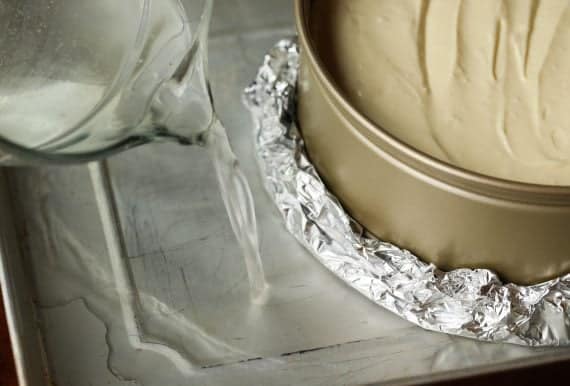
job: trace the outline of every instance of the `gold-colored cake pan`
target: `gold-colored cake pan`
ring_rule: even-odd
[[[526,184],[492,178],[461,169],[433,158],[403,143],[356,111],[337,86],[319,57],[310,35],[311,0],[295,0],[297,25],[301,50],[301,67],[298,89],[298,120],[309,156],[328,187],[338,198],[349,213],[373,234],[413,252],[423,259],[445,270],[460,268],[486,268],[497,272],[504,281],[525,284],[538,283],[570,272],[570,187],[555,187]]]

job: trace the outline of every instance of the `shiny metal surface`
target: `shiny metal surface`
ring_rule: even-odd
[[[236,245],[219,198],[210,166],[200,149],[194,151],[167,145],[142,148],[108,162],[130,267],[143,300],[140,318],[148,336],[184,353],[193,373],[182,373],[169,358],[132,347],[118,301],[119,285],[111,278],[111,261],[104,236],[105,222],[100,219],[88,167],[5,170],[9,183],[1,185],[6,193],[0,201],[2,217],[2,259],[6,287],[15,288],[10,299],[11,319],[22,333],[17,341],[24,358],[37,358],[38,362],[20,363],[30,377],[23,386],[47,385],[47,377],[60,386],[139,385],[152,386],[288,384],[313,385],[381,382],[408,383],[411,378],[425,380],[493,370],[570,357],[566,349],[532,349],[504,344],[486,344],[422,330],[380,308],[334,277],[307,253],[285,229],[270,197],[265,193],[253,149],[253,124],[241,101],[243,90],[254,77],[265,52],[278,40],[294,33],[291,2],[287,0],[217,0],[210,44],[210,75],[219,114],[225,122],[256,196],[265,264],[274,292],[267,306],[252,305],[247,296],[246,271],[235,252]]]

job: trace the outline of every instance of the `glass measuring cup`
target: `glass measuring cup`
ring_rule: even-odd
[[[76,162],[96,160],[129,148],[154,141],[172,141],[183,145],[208,144],[230,220],[244,255],[253,294],[263,292],[264,282],[258,247],[256,223],[252,196],[247,182],[230,147],[225,130],[216,118],[207,79],[207,37],[214,0],[0,0],[0,165],[12,165],[53,162]]]
[[[118,151],[156,140],[171,139],[183,144],[199,142],[215,120],[206,78],[206,43],[213,0],[96,0],[0,0],[0,164],[16,164],[47,161],[74,162],[98,159]]]

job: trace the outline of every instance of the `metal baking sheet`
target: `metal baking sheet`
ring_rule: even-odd
[[[570,357],[568,349],[533,349],[503,344],[486,344],[422,330],[385,311],[342,283],[316,262],[287,232],[262,185],[253,150],[253,124],[241,101],[242,90],[253,78],[264,53],[280,38],[293,34],[292,7],[290,0],[217,0],[210,49],[211,80],[219,114],[225,122],[256,197],[262,241],[262,252],[273,294],[266,305],[251,304],[247,295],[246,274],[217,192],[211,166],[202,149],[187,149],[165,144],[143,147],[111,159],[107,164],[114,194],[112,208],[122,227],[117,231],[112,218],[103,216],[97,200],[97,166],[49,167],[38,169],[4,169],[0,183],[2,281],[19,370],[25,386],[56,384],[60,386],[140,385],[301,384],[305,385],[388,382],[406,383],[524,365]],[[126,286],[113,272],[117,261],[109,242],[114,236],[123,241],[124,260],[139,293],[135,317],[128,319]]]

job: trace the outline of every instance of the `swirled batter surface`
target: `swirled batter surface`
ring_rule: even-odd
[[[314,0],[311,16],[311,28],[319,53],[336,82],[353,105],[370,119],[398,138],[426,153],[466,169],[501,178],[531,183],[570,186],[570,0]]]

